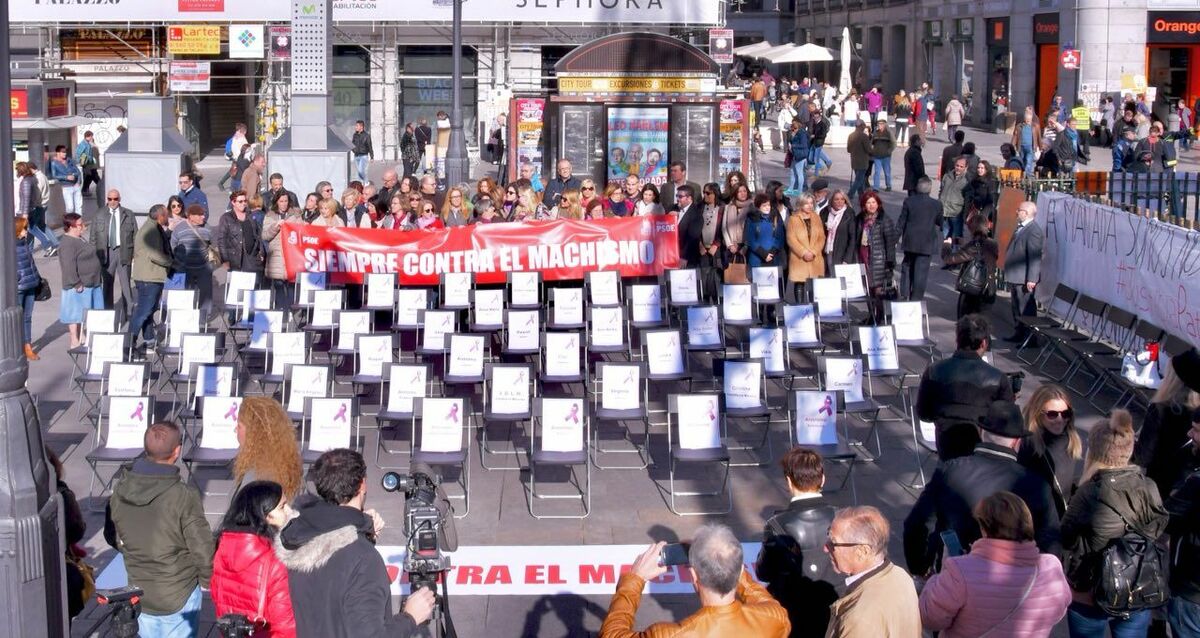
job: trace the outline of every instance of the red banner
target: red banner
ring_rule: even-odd
[[[398,272],[400,285],[438,285],[441,272],[475,272],[479,283],[503,283],[509,271],[540,271],[546,280],[582,279],[587,271],[617,270],[624,276],[653,276],[679,265],[677,227],[674,215],[642,217],[485,224],[431,231],[404,231],[325,227],[291,223],[282,224],[284,260],[290,280],[301,272],[328,272],[333,283],[362,283],[365,273]]]

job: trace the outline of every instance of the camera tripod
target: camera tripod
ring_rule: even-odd
[[[457,638],[457,636],[450,613],[447,586],[448,572],[441,572],[442,592],[435,600],[431,618],[428,625],[419,628],[419,635],[431,638]],[[436,595],[436,581],[433,590]]]

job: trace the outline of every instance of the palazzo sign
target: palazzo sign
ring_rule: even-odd
[[[129,23],[154,21],[239,22],[287,22],[291,15],[291,0],[258,0],[254,2],[228,2],[214,0],[8,0],[12,22]],[[720,25],[720,0],[472,0],[463,4],[463,22],[479,24],[511,23],[641,24]],[[453,3],[448,0],[332,0],[334,22],[444,23],[452,19]]]
[[[1049,305],[1056,284],[1064,283],[1083,293],[1124,309],[1195,345],[1200,346],[1200,232],[1128,213],[1118,209],[1077,199],[1067,195],[1046,192],[1039,195],[1037,221],[1045,229],[1046,245],[1038,294],[1040,301]]]

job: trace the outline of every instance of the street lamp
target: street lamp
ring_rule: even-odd
[[[462,0],[453,0],[452,52],[452,101],[450,118],[451,126],[446,161],[446,174],[447,188],[467,181],[470,174],[465,135],[463,124],[462,95]]]

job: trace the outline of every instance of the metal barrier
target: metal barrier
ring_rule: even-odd
[[[1190,228],[1196,228],[1200,221],[1200,172],[1154,173],[1115,173],[1100,171],[1081,171],[1071,175],[1013,178],[1007,174],[1001,185],[1023,190],[1027,198],[1033,200],[1043,191],[1063,192],[1094,201],[1099,201],[1141,215],[1152,216]]]

